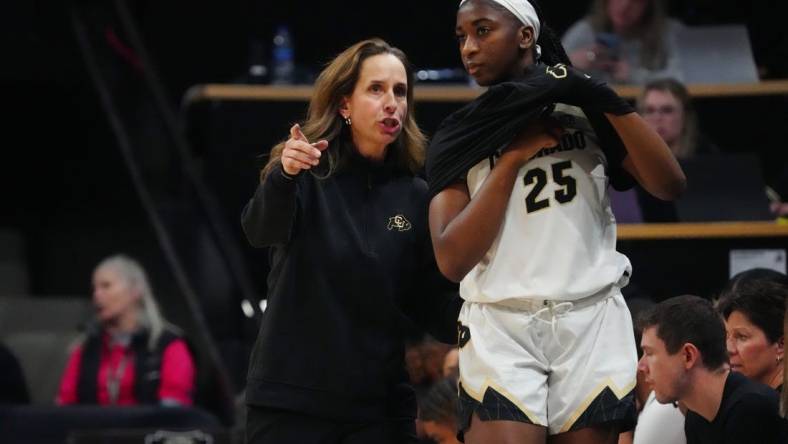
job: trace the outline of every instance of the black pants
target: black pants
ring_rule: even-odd
[[[375,422],[349,422],[330,420],[307,415],[301,413],[265,407],[247,406],[246,444],[407,444],[417,443],[414,418],[392,419]]]

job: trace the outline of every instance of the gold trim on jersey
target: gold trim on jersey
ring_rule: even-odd
[[[636,379],[629,384],[622,388],[618,388],[613,379],[609,377],[597,386],[591,393],[570,416],[568,421],[563,426],[558,433],[563,433],[568,432],[580,416],[587,410],[590,405],[601,393],[605,388],[609,388],[616,396],[620,400],[622,399],[634,389],[636,384]]]
[[[521,403],[517,399],[517,398],[502,387],[494,382],[489,378],[485,378],[480,391],[476,391],[469,387],[461,375],[460,382],[464,391],[475,400],[481,404],[483,402],[484,394],[488,388],[492,388],[507,399],[525,415],[534,425],[547,427],[534,417],[537,417]]]

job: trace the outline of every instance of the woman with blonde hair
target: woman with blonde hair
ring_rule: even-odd
[[[646,121],[663,139],[677,158],[684,159],[694,156],[698,149],[697,145],[698,141],[697,115],[686,87],[680,82],[674,79],[667,78],[652,81],[645,85],[642,93],[638,98],[638,110]]]
[[[93,302],[96,313],[96,323],[88,332],[84,340],[72,351],[63,376],[57,400],[59,405],[80,404],[123,405],[149,404],[172,405],[192,405],[196,366],[193,357],[179,330],[165,321],[155,300],[145,271],[138,262],[124,255],[114,255],[102,260],[93,272]]]
[[[270,247],[271,270],[268,277],[268,305],[250,361],[246,394],[248,409],[246,434],[248,443],[405,443],[414,441],[416,404],[413,390],[408,386],[404,358],[405,327],[414,323],[430,328],[434,336],[450,343],[456,340],[456,321],[460,302],[455,289],[436,269],[428,231],[426,183],[415,175],[423,160],[424,138],[414,119],[413,73],[403,52],[376,38],[354,44],[332,60],[317,78],[305,123],[292,126],[289,139],[274,147],[256,192],[242,213],[242,224],[249,242],[256,247]]]
[[[651,81],[647,83],[638,99],[638,110],[645,120],[663,139],[678,159],[687,159],[699,155],[718,154],[720,151],[718,147],[699,131],[697,114],[690,95],[686,87],[676,79],[665,78]]]
[[[641,84],[653,78],[670,76],[681,78],[680,61],[677,52],[678,43],[677,36],[685,26],[676,20],[667,17],[662,0],[595,0],[589,15],[572,25],[563,37],[562,42],[574,66],[609,82]]]

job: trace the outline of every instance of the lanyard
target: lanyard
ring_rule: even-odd
[[[129,359],[124,352],[124,354],[113,372],[113,368],[108,368],[107,375],[107,388],[109,399],[109,403],[113,405],[117,404],[119,398],[121,381],[124,371]]]

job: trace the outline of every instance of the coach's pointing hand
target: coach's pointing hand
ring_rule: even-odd
[[[281,158],[282,165],[284,172],[290,175],[296,175],[302,171],[310,169],[318,164],[322,153],[328,146],[328,142],[324,139],[314,143],[310,143],[302,132],[299,124],[294,124],[290,130],[290,138],[286,141]]]

